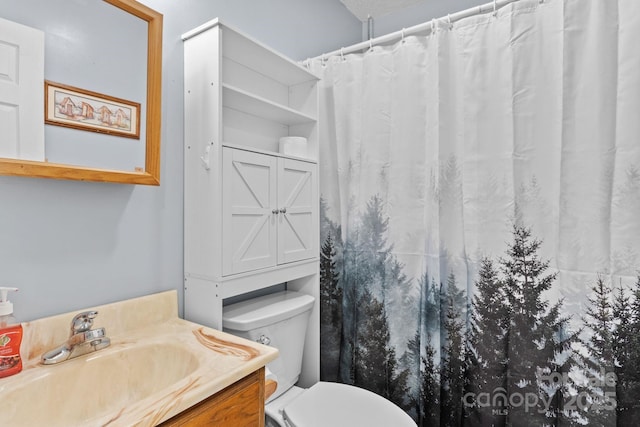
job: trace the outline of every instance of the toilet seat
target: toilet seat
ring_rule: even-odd
[[[337,383],[325,382],[318,382],[303,393],[284,408],[283,416],[290,427],[324,427],[328,426],[343,427],[363,426],[372,427],[416,427],[415,423],[410,416],[396,405],[384,398],[367,390],[354,386]]]

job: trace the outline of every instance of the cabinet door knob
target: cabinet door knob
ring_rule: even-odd
[[[280,213],[285,214],[286,212],[286,207],[280,209]]]
[[[278,209],[273,209],[272,212],[272,214],[277,215],[279,213]]]

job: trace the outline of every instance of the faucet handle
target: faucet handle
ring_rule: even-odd
[[[71,333],[74,334],[84,332],[90,330],[93,324],[93,319],[97,316],[98,312],[96,311],[86,311],[78,314],[74,317],[71,323]]]

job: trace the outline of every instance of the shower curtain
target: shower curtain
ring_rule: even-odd
[[[420,426],[636,426],[640,419],[640,55],[640,3],[636,0],[520,0],[494,12],[453,22],[435,20],[432,34],[407,36],[391,46],[373,46],[367,52],[312,59],[306,64],[321,77],[321,379],[356,385],[374,391],[405,409]]]

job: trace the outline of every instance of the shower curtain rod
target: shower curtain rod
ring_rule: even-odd
[[[442,21],[450,24],[465,18],[486,13],[492,13],[505,6],[518,0],[496,0],[479,6],[474,7],[423,23],[365,41],[327,53],[318,56],[313,59],[319,58],[324,59],[328,57],[356,52],[362,50],[378,45],[388,43],[412,34],[425,32],[430,34],[436,21]],[[542,3],[546,0],[538,0]]]

